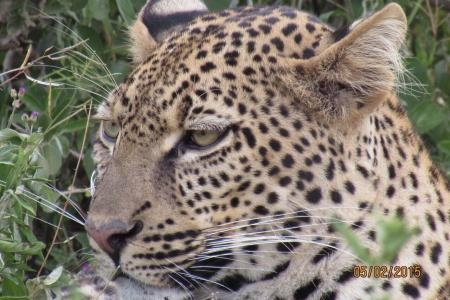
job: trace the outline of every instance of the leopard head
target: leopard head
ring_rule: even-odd
[[[359,161],[348,156],[356,150],[355,134],[366,130],[366,120],[387,98],[396,84],[396,76],[401,67],[398,53],[405,34],[406,19],[399,5],[391,4],[380,11],[347,27],[337,30],[306,13],[285,7],[247,8],[210,13],[202,2],[195,0],[149,0],[131,29],[135,69],[98,109],[98,118],[102,120],[95,147],[98,181],[89,211],[86,228],[101,263],[113,270],[118,266],[127,277],[150,286],[163,287],[185,286],[191,289],[214,282],[218,288],[237,289],[245,282],[264,280],[288,267],[293,259],[313,259],[313,251],[298,251],[305,243],[317,247],[338,242],[327,226],[311,226],[318,220],[323,220],[339,212],[335,209],[320,211],[320,207],[340,203],[358,207],[351,199],[368,199],[375,194],[375,188],[355,189],[354,178],[343,170],[355,168]],[[365,211],[354,209],[341,213],[355,222]]]

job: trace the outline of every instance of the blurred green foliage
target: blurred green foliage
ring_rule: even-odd
[[[89,258],[86,236],[82,233],[83,212],[87,208],[90,194],[89,181],[94,167],[91,156],[91,142],[95,127],[90,120],[93,109],[131,69],[127,46],[126,29],[145,0],[130,1],[126,0],[2,0],[0,4],[0,58],[2,65],[0,82],[0,299],[25,299],[29,297],[35,299],[47,296],[50,288],[66,282],[68,273],[77,271]],[[409,24],[409,33],[405,49],[406,65],[412,76],[406,78],[405,87],[402,91],[402,98],[412,120],[428,146],[434,159],[446,174],[450,176],[450,1],[426,0],[417,1],[399,0],[399,4],[405,9]],[[309,11],[337,27],[350,23],[362,15],[380,8],[389,1],[379,0],[304,0],[266,1],[206,0],[212,11],[240,5],[285,4]]]

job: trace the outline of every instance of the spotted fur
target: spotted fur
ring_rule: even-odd
[[[208,14],[202,2],[194,1],[173,1],[164,9],[163,0],[147,2],[132,29],[136,68],[99,109],[98,118],[118,124],[121,129],[116,139],[109,139],[100,131],[95,148],[98,182],[86,225],[104,277],[108,278],[120,266],[119,276],[112,276],[115,293],[111,298],[136,299],[311,299],[373,299],[388,294],[394,299],[448,299],[450,287],[450,197],[449,184],[430,159],[395,93],[398,75],[402,70],[399,52],[406,30],[406,17],[398,5],[390,4],[380,11],[345,28],[336,30],[309,14],[286,7],[249,7]],[[377,252],[376,215],[400,216],[411,226],[418,226],[422,232],[407,243],[391,264],[402,266],[420,265],[423,275],[419,278],[378,279],[354,278],[352,268],[361,264],[332,225],[340,219],[350,225],[368,248]],[[217,141],[207,147],[193,147],[185,137],[199,129],[221,133]]]

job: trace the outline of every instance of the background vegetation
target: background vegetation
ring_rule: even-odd
[[[89,259],[88,245],[82,226],[90,195],[90,178],[94,168],[91,156],[91,143],[95,125],[90,119],[93,109],[130,70],[125,31],[144,1],[112,0],[1,0],[0,5],[0,60],[2,64],[0,79],[0,299],[44,298],[49,292],[49,288],[66,282],[67,275],[87,267]],[[450,0],[427,0],[417,1],[399,0],[399,4],[406,10],[410,29],[405,51],[407,67],[422,86],[409,82],[402,98],[418,131],[426,142],[435,160],[446,174],[450,176]],[[212,10],[219,10],[230,6],[260,4],[287,4],[309,11],[337,27],[351,22],[365,13],[380,8],[388,2],[383,0],[253,1],[206,0]]]

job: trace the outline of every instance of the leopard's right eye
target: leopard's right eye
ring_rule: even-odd
[[[102,135],[107,141],[113,143],[115,142],[120,131],[120,127],[116,122],[110,121],[102,121],[101,125]]]

